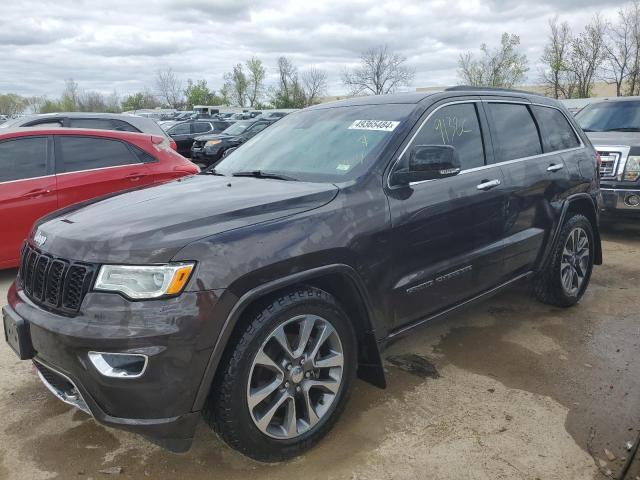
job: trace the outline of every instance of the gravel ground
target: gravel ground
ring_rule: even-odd
[[[38,380],[29,362],[20,362],[6,344],[0,342],[0,419],[0,479],[138,478],[169,479],[181,478],[260,479],[292,478],[415,479],[593,479],[616,478],[627,454],[623,445],[637,436],[640,425],[640,259],[640,228],[625,226],[603,230],[605,264],[595,270],[589,290],[578,307],[564,310],[539,304],[530,297],[524,284],[459,314],[430,325],[393,345],[386,353],[389,387],[383,391],[358,381],[346,411],[336,428],[314,450],[288,463],[266,465],[253,462],[225,446],[202,422],[192,449],[187,454],[170,454],[134,435],[100,426],[93,419],[55,399]],[[3,300],[16,271],[0,271],[0,296]],[[640,473],[640,465],[637,460],[626,478],[635,479]],[[605,448],[616,458],[608,459]]]

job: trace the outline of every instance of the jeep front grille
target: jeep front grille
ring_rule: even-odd
[[[55,257],[41,252],[26,243],[21,253],[21,258],[19,274],[19,281],[26,294],[32,301],[49,309],[60,313],[73,314],[78,311],[85,295],[90,288],[97,269],[96,265],[72,261]]]

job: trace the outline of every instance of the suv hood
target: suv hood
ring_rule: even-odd
[[[610,132],[586,132],[586,134],[594,146],[635,146],[640,145],[640,132],[617,132],[614,131]]]
[[[62,258],[99,263],[118,263],[131,264],[168,262],[183,247],[195,240],[226,231],[314,209],[331,201],[337,194],[338,188],[332,184],[326,184],[241,177],[223,177],[207,175],[195,175],[157,186],[135,190],[72,207],[46,219],[36,230],[46,237],[42,250]]]
[[[199,136],[194,139],[197,141],[206,141],[219,139],[222,140],[233,139],[238,138],[238,136],[234,136],[222,133],[217,133],[219,134],[208,134]]]

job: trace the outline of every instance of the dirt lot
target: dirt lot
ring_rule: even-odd
[[[215,479],[337,478],[370,479],[390,478],[469,479],[583,479],[616,477],[624,462],[626,442],[634,440],[640,426],[640,228],[610,227],[604,233],[605,265],[597,268],[586,296],[576,308],[563,310],[542,305],[531,299],[522,285],[456,316],[427,327],[396,344],[387,351],[389,387],[382,391],[358,381],[347,410],[336,428],[316,449],[291,462],[272,465],[258,464],[230,450],[201,423],[192,451],[181,455],[170,454],[136,436],[100,426],[88,416],[58,401],[41,385],[28,362],[20,362],[4,343],[0,343],[0,414],[0,479],[94,478]],[[4,298],[15,271],[0,272],[0,298]],[[634,480],[640,471],[637,459],[627,478]],[[121,473],[100,473],[110,467],[121,467]],[[607,460],[605,448],[617,459]]]

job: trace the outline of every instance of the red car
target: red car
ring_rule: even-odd
[[[39,128],[0,131],[0,222],[2,234],[0,238],[0,269],[14,267],[19,264],[19,251],[35,220],[57,209],[95,197],[119,191],[162,182],[199,172],[199,168],[172,149],[167,138],[148,134],[104,130]]]

